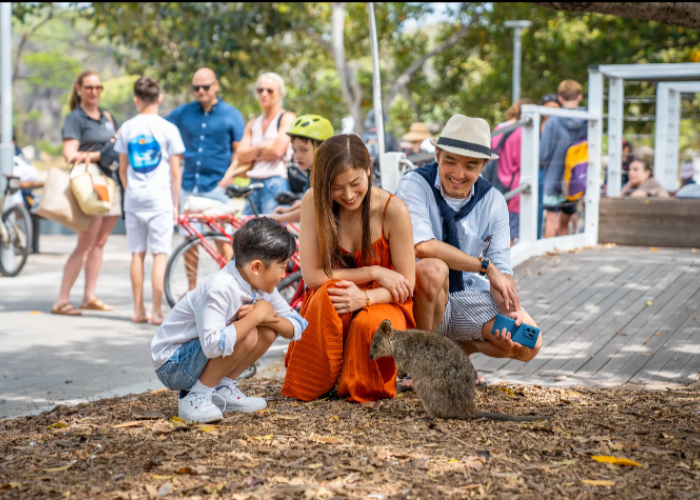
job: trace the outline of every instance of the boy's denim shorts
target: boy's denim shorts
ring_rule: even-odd
[[[170,358],[166,363],[156,370],[157,377],[169,390],[179,390],[181,399],[189,391],[202,374],[209,360],[204,353],[201,347],[200,340],[197,337],[183,344],[179,348]]]

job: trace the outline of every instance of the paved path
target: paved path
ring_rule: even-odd
[[[0,419],[35,412],[60,402],[140,392],[161,387],[151,367],[149,346],[156,326],[132,324],[132,303],[129,272],[130,255],[126,250],[125,236],[112,236],[107,245],[96,295],[116,307],[114,313],[88,312],[80,318],[49,315],[49,311],[58,291],[64,262],[75,244],[75,236],[51,236],[41,237],[42,254],[30,256],[27,266],[18,278],[0,278]],[[280,376],[282,365],[280,359],[287,345],[282,340],[261,364],[260,373],[264,376]],[[71,295],[73,305],[79,305],[84,283],[81,275]],[[150,258],[147,258],[145,300],[150,302]]]
[[[544,347],[537,358],[528,364],[474,356],[474,364],[490,380],[508,380],[553,385],[584,385],[603,386],[631,383],[649,387],[696,380],[700,369],[700,254],[687,249],[611,248],[601,247],[576,253],[531,259],[515,270],[522,302],[544,331]],[[108,242],[97,296],[117,307],[113,313],[89,313],[78,319],[47,314],[58,291],[63,265],[76,240],[74,236],[41,236],[42,254],[31,257],[20,278],[0,279],[0,419],[40,411],[61,402],[142,392],[162,386],[151,369],[149,346],[155,327],[131,323],[132,305],[128,269],[130,260],[124,236],[113,236]],[[259,376],[282,377],[284,373],[282,358],[287,345],[281,339],[260,362]],[[73,290],[73,304],[80,302],[83,282],[81,277]],[[146,282],[146,301],[150,300],[150,282]],[[147,276],[151,262],[147,259]]]
[[[521,302],[543,330],[543,347],[537,357],[528,363],[474,356],[474,365],[490,380],[508,380],[549,385],[581,385],[604,387],[627,384],[650,388],[662,388],[671,384],[686,383],[698,380],[700,369],[700,252],[689,249],[651,249],[647,247],[599,247],[575,253],[532,258],[515,270]]]

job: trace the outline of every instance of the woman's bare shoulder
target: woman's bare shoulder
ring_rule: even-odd
[[[397,196],[393,196],[387,207],[386,214],[386,218],[388,222],[395,221],[404,220],[408,217],[410,218],[409,212],[405,203],[402,199]]]

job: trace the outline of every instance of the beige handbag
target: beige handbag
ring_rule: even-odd
[[[85,214],[93,216],[99,216],[107,214],[110,210],[114,201],[114,197],[116,186],[116,182],[102,173],[96,165],[90,163],[90,159],[89,154],[85,154],[85,162],[75,165],[71,171],[70,176],[70,184],[72,191],[76,198],[80,207]]]
[[[50,168],[43,187],[43,192],[37,212],[39,216],[60,224],[71,230],[78,232],[82,232],[87,231],[92,218],[82,212],[76,199],[71,189],[69,172],[56,168]]]

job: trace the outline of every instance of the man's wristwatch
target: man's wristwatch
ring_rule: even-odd
[[[483,257],[479,260],[481,260],[481,267],[479,271],[479,274],[483,276],[487,275],[487,270],[489,266],[491,261],[489,258]]]

